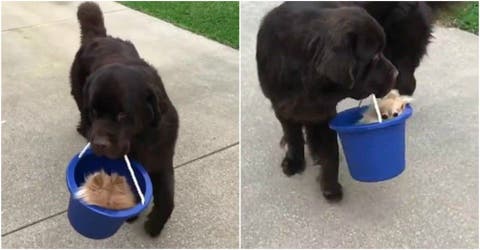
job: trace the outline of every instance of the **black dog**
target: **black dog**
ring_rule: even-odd
[[[80,23],[81,31],[81,46],[76,55],[70,73],[72,93],[82,116],[77,131],[90,141],[95,154],[113,158],[119,158],[126,154],[142,163],[148,171],[153,185],[154,206],[144,227],[151,236],[158,236],[172,213],[174,206],[174,180],[173,159],[178,127],[178,116],[176,110],[170,101],[165,90],[161,79],[154,68],[140,58],[134,46],[130,42],[107,36],[102,13],[98,5],[90,2],[85,2],[79,6],[77,15]]]
[[[424,54],[431,35],[432,11],[428,4],[409,2],[286,2],[269,12],[264,18],[257,36],[257,66],[260,85],[265,96],[270,99],[275,113],[282,126],[284,135],[282,140],[287,146],[287,152],[281,164],[284,172],[288,176],[301,172],[305,169],[303,128],[305,130],[307,143],[314,161],[322,166],[322,172],[319,179],[324,197],[329,200],[340,200],[342,196],[342,188],[338,181],[338,167],[339,161],[336,131],[330,130],[327,122],[336,115],[336,104],[347,97],[362,99],[373,93],[382,98],[391,88],[398,88],[401,94],[411,95],[415,88],[414,72]]]

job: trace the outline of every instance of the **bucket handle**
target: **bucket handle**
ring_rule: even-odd
[[[379,123],[382,123],[383,120],[382,119],[379,108],[376,96],[375,95],[375,94],[370,95],[372,96],[372,101],[374,105],[375,110],[377,115],[377,120],[378,118]],[[358,106],[360,107],[362,103],[363,99],[362,101],[361,99]]]
[[[374,106],[377,116],[379,123],[382,123],[382,119],[379,108],[375,94],[372,94],[372,100],[374,104]]]
[[[130,161],[127,155],[124,155],[124,159],[133,181],[137,192],[140,197],[142,205],[145,203],[145,199],[143,193],[142,193],[137,180],[134,173],[133,169],[132,169]],[[79,152],[78,158],[81,158],[86,151],[90,146],[91,145],[89,141],[87,144],[80,153]]]

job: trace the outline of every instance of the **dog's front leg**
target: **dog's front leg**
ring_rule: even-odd
[[[153,201],[154,205],[151,212],[148,216],[148,219],[145,223],[145,229],[148,234],[153,237],[158,236],[162,230],[165,224],[168,220],[174,208],[174,178],[173,167],[171,170],[167,170],[160,173],[149,173],[152,182],[153,188]]]
[[[299,173],[303,172],[305,168],[304,151],[304,141],[302,129],[302,124],[281,118],[278,114],[277,117],[280,122],[281,123],[284,135],[282,140],[283,140],[287,147],[287,151],[281,165],[285,175],[290,176]]]
[[[319,179],[323,195],[327,200],[334,201],[342,200],[342,188],[338,181],[339,157],[337,137],[336,132],[330,129],[328,125],[328,121],[311,124],[306,125],[307,142],[313,159],[316,164],[320,164],[322,168]]]

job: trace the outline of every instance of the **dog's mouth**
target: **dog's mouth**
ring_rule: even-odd
[[[392,89],[394,87],[397,80],[397,78],[399,74],[398,70],[394,69],[390,72],[390,78],[388,82],[387,87],[376,89],[376,91],[374,92],[377,98],[382,98],[388,94]]]
[[[391,89],[390,88],[387,88],[383,89],[371,89],[359,92],[355,92],[350,95],[350,97],[356,100],[362,100],[368,97],[373,94],[375,94],[376,98],[381,98],[387,95]]]
[[[372,92],[375,94],[376,98],[382,98],[388,94],[391,89],[387,88],[388,89],[379,90]]]
[[[372,80],[365,83],[364,87],[351,93],[350,97],[359,100],[364,99],[374,93],[377,98],[381,98],[387,95],[396,84],[399,73],[397,69],[393,68],[386,76],[386,77],[381,80],[375,79],[377,80]]]
[[[372,94],[374,92],[368,91],[362,91],[364,92],[360,92],[352,93],[350,96],[350,97],[356,100],[361,100],[366,98]]]
[[[126,151],[128,150],[115,150],[108,148],[100,148],[94,145],[92,145],[92,150],[95,155],[100,156],[104,156],[111,160],[123,158],[122,157],[130,152]]]

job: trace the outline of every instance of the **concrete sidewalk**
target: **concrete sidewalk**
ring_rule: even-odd
[[[270,107],[270,102],[262,95],[257,78],[255,56],[256,36],[261,18],[279,2],[243,2],[241,6],[241,58],[242,118],[241,122],[242,160],[241,172],[242,176],[242,247],[247,248],[478,248],[478,36],[452,28],[436,27],[429,51],[416,73],[418,87],[415,93],[414,114],[407,124],[407,168],[402,175],[390,181],[372,184],[356,182],[349,175],[343,154],[340,165],[340,181],[344,188],[344,200],[337,204],[329,204],[323,199],[316,178],[320,169],[308,160],[307,169],[303,174],[288,178],[283,175],[279,164],[285,152],[277,146],[283,132]],[[353,107],[359,103],[348,100],[339,104],[338,111]]]
[[[65,183],[65,168],[70,158],[86,144],[85,140],[77,134],[75,128],[79,118],[79,113],[70,94],[69,67],[79,46],[79,29],[76,17],[76,8],[79,2],[7,2],[2,4],[2,121],[2,191],[2,248],[231,248],[238,247],[238,51],[176,27],[170,24],[115,3],[101,2],[108,34],[133,41],[141,55],[158,69],[170,97],[177,108],[180,116],[180,128],[174,163],[176,167],[175,211],[158,239],[151,239],[143,231],[144,215],[137,223],[124,225],[117,234],[106,240],[97,241],[86,239],[75,232],[68,223],[66,212],[69,196]]]

